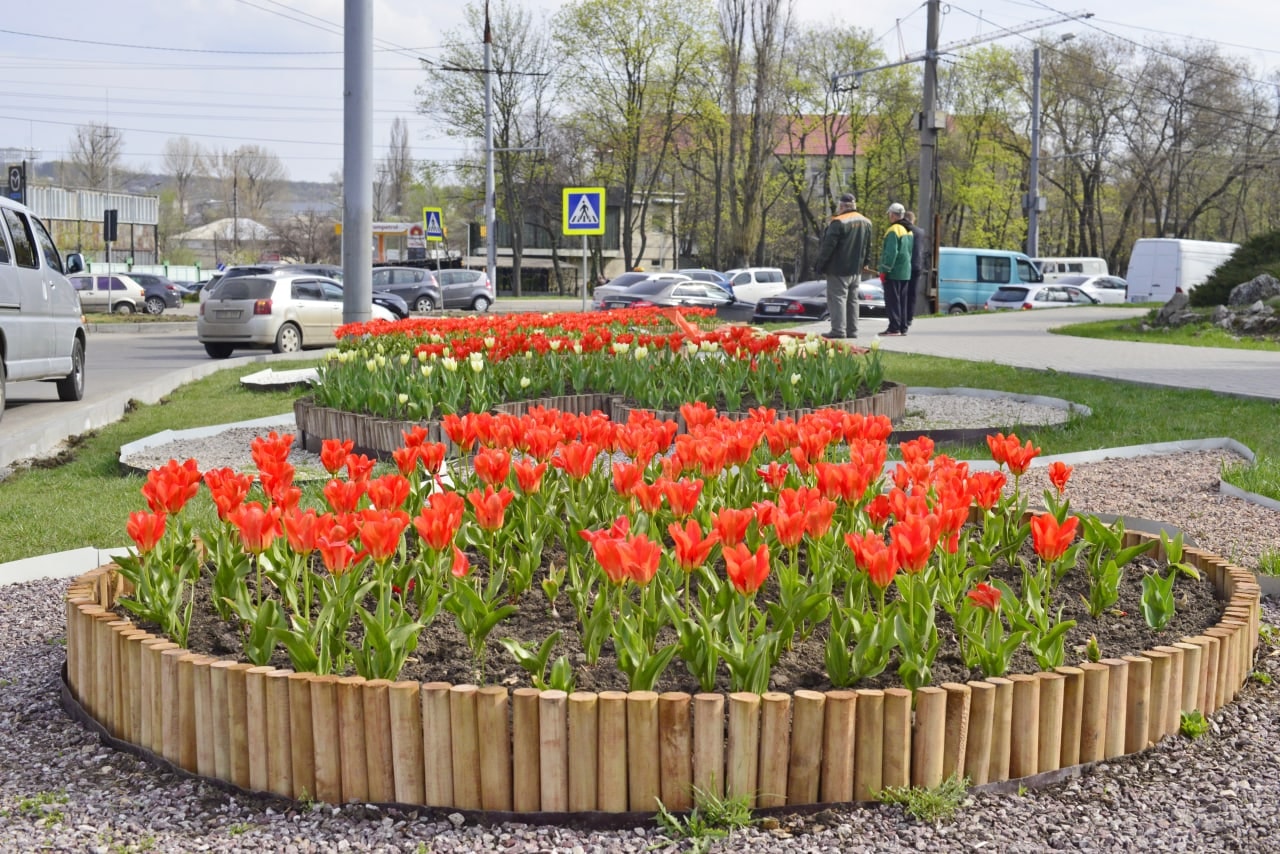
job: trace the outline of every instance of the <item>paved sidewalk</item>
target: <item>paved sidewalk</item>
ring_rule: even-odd
[[[1242,397],[1280,400],[1280,352],[1255,351],[1092,339],[1049,333],[1050,328],[1081,322],[1143,316],[1148,309],[1123,307],[1089,307],[916,318],[908,336],[879,338],[883,350],[986,362],[1152,385],[1186,389],[1197,388]],[[880,317],[860,320],[858,343],[865,346],[885,328]],[[797,327],[797,331],[820,333],[828,329],[826,322]]]

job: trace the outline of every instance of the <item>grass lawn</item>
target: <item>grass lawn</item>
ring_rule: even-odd
[[[1054,334],[1099,339],[1162,343],[1190,346],[1224,348],[1280,352],[1280,340],[1238,337],[1208,322],[1171,328],[1161,327],[1144,331],[1141,327],[1144,318],[1099,321],[1073,324],[1048,330]]]
[[[290,412],[294,398],[303,392],[258,392],[241,389],[239,376],[262,369],[258,364],[220,372],[180,388],[159,404],[138,407],[118,422],[81,438],[59,459],[17,472],[0,483],[0,562],[89,545],[112,548],[129,542],[124,529],[129,512],[143,508],[140,477],[120,475],[117,461],[120,445],[159,431],[243,420]],[[1259,465],[1231,477],[1241,487],[1280,499],[1280,404],[1221,396],[1206,391],[1157,388],[996,365],[907,354],[884,353],[887,378],[913,386],[960,386],[1057,397],[1089,406],[1094,414],[1059,427],[1040,429],[1024,436],[1050,454],[1145,443],[1226,436],[1245,444],[1259,456]],[[961,459],[986,459],[990,453],[984,444],[980,447],[947,447],[946,452]],[[198,511],[213,519],[211,507],[202,495]]]

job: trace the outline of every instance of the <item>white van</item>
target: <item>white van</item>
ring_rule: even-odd
[[[1043,276],[1045,283],[1051,283],[1066,275],[1107,276],[1109,272],[1107,263],[1104,258],[1092,257],[1049,257],[1032,259]]]
[[[781,268],[751,267],[729,270],[724,273],[728,278],[735,300],[739,302],[754,304],[763,298],[777,295],[788,288]]]
[[[1126,280],[1128,284],[1127,296],[1128,302],[1167,302],[1179,288],[1185,293],[1207,280],[1216,268],[1229,259],[1240,246],[1234,243],[1164,238],[1144,238],[1136,241],[1131,254]]]
[[[46,227],[24,206],[0,196],[0,417],[4,412],[6,381],[44,380],[56,382],[59,398],[67,402],[81,399],[84,391],[86,334],[78,295],[65,274],[84,271],[84,259],[78,254],[69,255],[65,265]]]

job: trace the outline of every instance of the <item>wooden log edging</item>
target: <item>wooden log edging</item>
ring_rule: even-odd
[[[426,429],[428,441],[442,443],[454,450],[439,421],[413,421],[382,418],[315,405],[311,398],[300,398],[293,402],[298,446],[317,454],[324,439],[353,440],[355,452],[386,458],[403,444],[403,434],[418,426]],[[566,395],[499,404],[493,407],[493,412],[520,416],[537,407],[541,407],[579,415],[601,411],[617,422],[625,422],[633,409],[618,395],[594,394]],[[900,419],[906,412],[907,386],[886,380],[878,393],[848,401],[835,402],[821,407],[866,415],[884,415],[892,419]],[[676,421],[682,433],[687,428],[679,411],[640,410],[650,412],[660,419]],[[798,418],[818,410],[812,408],[778,411],[778,418]],[[729,418],[747,418],[750,413],[720,413]]]
[[[330,803],[368,801],[514,814],[653,813],[657,799],[674,808],[692,805],[691,786],[716,793],[743,794],[763,808],[868,800],[885,785],[934,784],[952,772],[967,774],[974,785],[997,786],[1012,779],[1051,780],[1089,763],[1145,749],[1176,730],[1181,712],[1197,709],[1208,715],[1232,700],[1248,678],[1257,646],[1260,590],[1252,574],[1202,550],[1188,548],[1183,556],[1211,581],[1226,604],[1221,622],[1200,635],[1137,655],[1045,672],[924,688],[913,697],[903,689],[722,695],[637,692],[574,693],[325,676],[213,660],[137,629],[112,611],[124,587],[113,564],[76,578],[66,593],[67,638],[64,695],[114,740],[165,759],[175,767],[228,785],[293,799],[311,798]]]

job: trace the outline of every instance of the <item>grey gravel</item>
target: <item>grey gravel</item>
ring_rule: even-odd
[[[511,824],[484,824],[456,813],[386,810],[361,805],[304,807],[281,801],[228,793],[203,782],[164,771],[103,746],[62,712],[58,704],[58,669],[64,657],[63,580],[43,580],[0,588],[0,758],[0,850],[291,852],[394,851],[645,852],[665,843],[654,825],[607,831]],[[1234,704],[1212,716],[1212,731],[1194,742],[1176,736],[1139,755],[1094,766],[1072,780],[1018,794],[970,793],[956,819],[934,825],[911,820],[896,805],[832,809],[808,816],[779,816],[775,829],[752,827],[710,845],[712,851],[860,852],[935,851],[1038,852],[1059,849],[1104,852],[1280,851],[1280,649],[1263,645],[1256,667],[1276,682],[1249,682]],[[1177,524],[1206,548],[1254,570],[1262,550],[1280,548],[1280,513],[1217,493],[1217,474],[1230,453],[1211,451],[1077,465],[1067,491],[1077,511],[1124,512]],[[1034,498],[1045,486],[1043,469],[1032,469],[1021,484]],[[1264,622],[1280,626],[1280,607],[1268,599],[1263,606]]]

